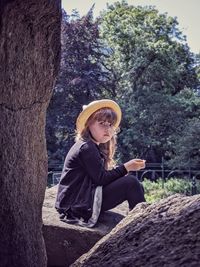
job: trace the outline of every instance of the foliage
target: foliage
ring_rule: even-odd
[[[154,182],[153,182],[147,179],[144,179],[143,184],[145,191],[146,202],[152,203],[159,200],[167,197],[174,194],[178,193],[180,194],[191,195],[192,189],[192,183],[190,180],[186,179],[179,179],[175,178],[169,179],[164,182],[161,178]],[[197,187],[197,193],[200,193],[200,181],[196,179]]]
[[[179,136],[175,136],[173,141],[176,142],[175,147],[175,148],[172,155],[171,154],[171,159],[168,163],[169,166],[176,166],[180,168],[186,168],[190,167],[195,168],[199,168],[200,148],[200,120],[197,118],[193,118],[186,121],[184,126],[185,126]]]
[[[104,55],[102,49],[100,42],[98,40],[98,21],[94,22],[92,16],[92,8],[85,17],[80,18],[78,13],[75,10],[71,17],[67,16],[63,10],[62,30],[61,34],[62,52],[60,71],[60,74],[57,80],[52,98],[47,113],[47,126],[46,130],[47,134],[47,139],[48,155],[51,160],[50,165],[54,159],[54,161],[59,162],[63,161],[68,149],[69,149],[74,142],[76,117],[81,110],[82,106],[88,103],[92,100],[100,97],[102,89],[105,87],[108,81],[108,76],[107,71],[103,70],[101,62]]]
[[[144,157],[146,152],[153,149],[155,153],[169,158],[175,149],[176,142],[171,142],[171,137],[178,136],[183,128],[188,118],[192,118],[198,115],[196,102],[197,97],[192,93],[196,90],[199,84],[196,73],[194,57],[190,52],[183,35],[178,29],[178,23],[176,18],[169,17],[165,14],[159,14],[155,8],[151,7],[136,7],[128,5],[124,0],[121,4],[118,2],[112,5],[108,6],[108,10],[101,14],[101,37],[107,47],[107,51],[110,51],[105,63],[111,71],[111,76],[115,85],[115,95],[123,110],[123,115],[122,130],[119,136],[119,158],[124,161],[131,157],[140,156]],[[186,98],[183,91],[190,91]]]
[[[177,19],[160,13],[153,7],[137,7],[129,5],[124,1],[109,5],[99,18],[94,21],[92,16],[93,10],[89,11],[87,15],[81,18],[76,11],[70,16],[63,12],[62,30],[61,34],[62,52],[60,72],[47,113],[47,126],[46,130],[48,154],[50,159],[62,163],[68,150],[74,142],[75,120],[82,106],[93,100],[106,97],[116,100],[122,108],[123,116],[121,127],[121,131],[118,136],[117,160],[124,162],[132,157],[143,157],[149,162],[160,162],[163,155],[171,167],[187,166],[189,158],[196,167],[200,158],[199,147],[199,120],[200,114],[199,107],[200,101],[199,94],[200,64],[199,55],[193,55],[190,51],[185,39],[178,27]]]

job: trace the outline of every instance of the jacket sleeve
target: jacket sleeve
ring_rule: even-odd
[[[127,174],[127,171],[123,164],[111,170],[105,170],[104,165],[98,149],[95,145],[94,143],[93,145],[90,143],[86,143],[81,147],[80,152],[80,159],[86,171],[93,181],[94,184],[99,185],[105,185]]]

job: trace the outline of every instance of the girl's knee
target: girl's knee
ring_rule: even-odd
[[[126,176],[127,182],[127,184],[131,186],[137,187],[141,187],[141,184],[139,180],[133,175],[128,175]]]
[[[127,175],[127,179],[126,192],[127,199],[129,203],[129,208],[132,209],[137,204],[141,202],[145,202],[144,191],[143,187],[141,183],[135,176],[131,175]]]

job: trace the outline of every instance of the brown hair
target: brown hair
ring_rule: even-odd
[[[89,140],[93,140],[89,130],[89,125],[96,121],[107,121],[113,125],[116,123],[117,119],[117,115],[112,109],[108,108],[102,108],[93,113],[88,119],[85,124],[85,128],[80,132],[77,133],[76,137],[76,141],[81,139],[85,141]],[[108,169],[112,168],[115,164],[114,159],[113,159],[116,147],[116,130],[114,134],[112,137],[109,141],[105,143],[101,143],[99,146],[100,150],[102,153],[104,157],[105,161],[105,168]]]

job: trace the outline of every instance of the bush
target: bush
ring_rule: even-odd
[[[192,181],[187,179],[173,178],[166,180],[168,181],[163,181],[160,177],[156,182],[153,182],[147,179],[144,179],[143,184],[145,191],[145,196],[146,200],[148,203],[152,203],[159,200],[174,194],[178,193],[186,195],[192,195]],[[200,182],[196,179],[197,193],[200,193]]]

